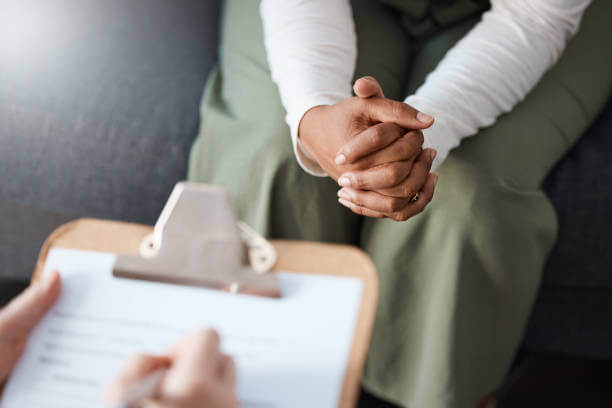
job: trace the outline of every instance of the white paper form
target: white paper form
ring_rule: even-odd
[[[60,249],[49,252],[44,273],[57,269],[62,277],[62,291],[58,302],[31,335],[24,356],[9,379],[0,406],[4,408],[52,408],[101,407],[104,388],[118,371],[126,357],[136,352],[163,353],[181,337],[198,329],[212,327],[220,332],[224,351],[234,356],[238,371],[238,396],[244,408],[316,407],[320,408],[337,406],[342,386],[360,303],[363,282],[355,278],[279,273],[283,294],[282,300],[243,295],[233,295],[214,290],[118,278],[111,276],[116,257],[111,254]]]

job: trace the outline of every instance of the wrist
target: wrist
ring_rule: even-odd
[[[325,133],[321,127],[323,121],[322,114],[328,105],[317,105],[307,110],[304,114],[298,126],[296,145],[297,150],[297,154],[301,157],[301,161],[315,174],[321,176],[326,175],[321,162],[318,152],[319,152],[320,136]]]
[[[306,111],[299,122],[297,134],[298,142],[302,148],[304,153],[309,159],[318,163],[318,161],[313,153],[313,152],[316,147],[315,142],[316,144],[315,135],[318,133],[316,129],[319,122],[320,113],[325,107],[325,105],[319,105],[311,108]]]

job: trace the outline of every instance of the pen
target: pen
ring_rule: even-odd
[[[167,368],[161,368],[151,373],[131,386],[130,386],[122,400],[118,404],[115,408],[133,408],[139,403],[148,398],[152,398],[158,389],[167,371]]]

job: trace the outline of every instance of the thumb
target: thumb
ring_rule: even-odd
[[[382,88],[377,80],[373,77],[369,76],[364,76],[366,77],[359,78],[355,83],[353,88],[356,95],[361,98],[378,97],[384,97],[384,94]]]
[[[0,311],[0,336],[4,338],[8,335],[15,338],[22,338],[27,336],[30,332],[40,321],[55,302],[59,296],[61,285],[61,281],[58,271],[53,271],[45,276],[41,282],[33,284],[9,303],[4,309]]]

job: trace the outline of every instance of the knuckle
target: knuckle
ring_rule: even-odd
[[[370,106],[368,99],[367,99],[356,97],[353,98],[353,103],[355,104],[355,108],[361,113],[365,112]]]
[[[425,162],[418,160],[414,165],[414,170],[412,171],[423,173],[427,173],[427,166]]]
[[[414,197],[415,193],[413,188],[412,188],[410,184],[407,183],[403,185],[401,189],[401,193],[402,197],[406,198],[410,198]]]
[[[392,101],[391,106],[391,112],[394,117],[398,119],[403,117],[406,113],[406,109],[404,105],[400,102]]]
[[[401,157],[407,159],[412,158],[416,155],[417,151],[413,145],[407,137],[403,137],[401,141],[398,146],[399,153]]]
[[[213,388],[211,383],[207,377],[200,377],[200,378],[184,381],[182,389],[180,394],[186,401],[189,400],[190,401],[197,397],[210,394]]]
[[[388,132],[394,136],[393,139],[400,139],[404,134],[404,129],[400,126],[394,123],[386,123],[385,126],[385,131]]]
[[[376,126],[378,127],[373,127],[371,132],[369,132],[369,136],[368,140],[371,145],[375,146],[380,144],[384,138],[384,128],[381,126]]]
[[[354,152],[354,148],[352,143],[349,143],[347,144],[341,148],[340,153],[345,155],[346,158],[350,159],[352,156]]]
[[[387,167],[387,174],[386,176],[390,183],[394,185],[399,184],[402,180],[402,176],[403,176],[401,168],[399,164],[394,164]]]
[[[392,213],[395,211],[394,208],[393,199],[391,198],[383,198],[380,204],[383,213]]]
[[[342,166],[343,169],[346,169],[346,171],[359,171],[366,170],[372,167],[374,162],[371,156],[367,156],[364,158],[362,158],[355,162],[351,164]]]
[[[403,213],[401,212],[396,212],[392,214],[392,219],[397,222],[402,222],[406,220],[407,219]]]
[[[351,187],[353,187],[358,190],[363,188],[364,187],[365,187],[366,182],[362,176],[360,175],[354,175],[351,180]]]
[[[396,212],[400,211],[403,207],[404,201],[401,199],[397,198],[393,198],[389,201],[391,201],[390,207],[391,212]]]
[[[422,131],[418,130],[415,130],[408,133],[408,134],[410,137],[415,139],[416,143],[420,146],[422,146],[424,142],[424,136]]]
[[[363,131],[366,127],[367,129],[367,124],[361,113],[362,112],[354,112],[354,115],[351,117],[349,125],[348,124],[349,133],[357,133]]]

